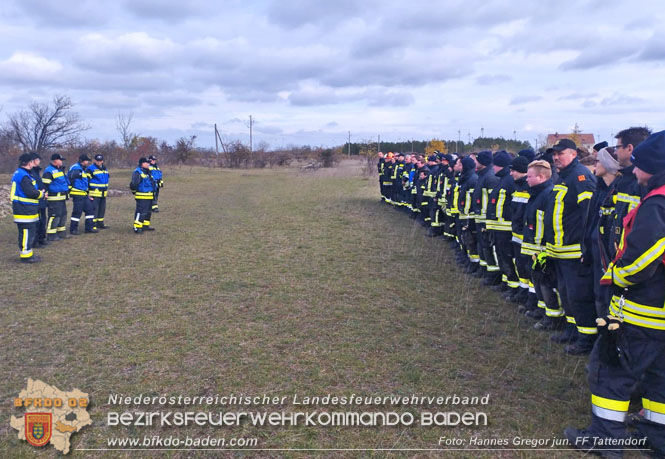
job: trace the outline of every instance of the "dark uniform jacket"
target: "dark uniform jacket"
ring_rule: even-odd
[[[473,214],[477,223],[485,224],[486,219],[487,206],[489,201],[489,195],[498,183],[498,179],[495,175],[492,166],[485,166],[485,169],[477,172],[477,183],[475,186],[472,198]]]
[[[621,175],[616,179],[614,185],[615,193],[614,213],[612,217],[613,221],[608,236],[608,247],[610,257],[614,258],[621,239],[621,235],[623,228],[623,220],[626,215],[639,204],[641,198],[646,195],[646,190],[637,183],[637,180],[633,173],[634,166],[632,165],[619,170]]]
[[[473,220],[474,216],[473,205],[473,194],[477,186],[478,180],[478,176],[474,170],[470,168],[470,170],[463,172],[459,182],[460,186],[458,200],[458,207],[460,219],[469,219]]]
[[[511,231],[512,215],[512,208],[510,204],[515,187],[515,183],[510,173],[510,167],[505,167],[494,175],[498,181],[494,188],[489,196],[489,201],[487,205],[487,217],[486,228],[498,231]]]
[[[510,205],[511,209],[511,219],[512,241],[521,244],[523,239],[524,217],[526,206],[529,200],[530,196],[528,183],[526,181],[526,176],[514,181],[514,189]]]
[[[616,257],[603,277],[600,283],[612,285],[615,291],[610,306],[610,314],[623,318],[625,322],[638,326],[663,331],[663,340],[665,337],[665,172],[652,177],[647,186],[647,195],[636,209],[629,213],[624,222],[624,234]]]
[[[553,185],[552,180],[550,179],[542,183],[529,189],[530,196],[524,210],[523,239],[521,249],[521,254],[531,256],[539,253],[545,251],[545,212],[552,195]]]
[[[578,259],[582,257],[581,246],[583,236],[584,220],[587,215],[588,206],[596,184],[596,179],[586,167],[579,163],[578,159],[574,158],[570,164],[559,172],[558,180],[554,186],[552,196],[548,205],[546,215],[546,250],[549,257],[560,259]]]

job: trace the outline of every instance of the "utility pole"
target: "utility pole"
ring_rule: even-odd
[[[472,141],[471,143],[471,134],[472,133],[468,132],[468,142],[471,146]]]
[[[513,132],[514,138],[515,143],[516,141],[516,130],[514,130]]]
[[[485,127],[481,126],[481,138],[484,138],[484,128]]]
[[[459,146],[459,144],[461,140],[461,130],[458,130],[458,142],[457,140],[456,149],[458,153],[460,151]]]
[[[350,158],[351,154],[351,133],[349,130],[348,135],[348,155]]]
[[[214,132],[216,148],[216,154],[219,155],[218,141],[217,134],[217,126],[215,122],[214,127]]]
[[[250,115],[249,118],[250,139],[250,146],[249,144],[250,150],[250,156],[253,151],[253,122],[252,115]]]
[[[411,152],[413,155],[414,151],[414,142],[412,138],[411,145]]]

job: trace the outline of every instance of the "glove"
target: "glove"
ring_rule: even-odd
[[[163,180],[160,180],[158,185],[161,189],[164,185],[164,184]]]
[[[533,261],[532,268],[534,271],[543,272],[543,274],[546,270],[547,264],[546,266],[547,260],[547,253],[545,252],[541,252],[537,255],[533,255],[532,258]]]
[[[598,326],[599,336],[599,357],[602,362],[610,366],[619,367],[630,368],[630,356],[627,351],[627,347],[624,344],[624,339],[621,327],[623,320],[613,316],[609,315],[605,318],[597,318],[596,322]]]

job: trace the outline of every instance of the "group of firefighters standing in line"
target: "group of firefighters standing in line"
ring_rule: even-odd
[[[58,241],[79,234],[79,223],[85,213],[84,233],[98,233],[100,229],[108,228],[104,221],[109,187],[109,172],[104,163],[104,155],[98,154],[92,159],[85,154],[80,155],[77,162],[66,171],[64,165],[65,158],[58,153],[51,155],[51,162],[41,175],[41,157],[36,153],[24,153],[19,158],[19,166],[12,177],[10,196],[14,219],[18,227],[18,243],[21,263],[35,263],[41,261],[40,257],[34,254],[33,247],[43,247],[54,241]],[[134,233],[140,233],[154,229],[150,227],[150,212],[158,212],[158,198],[159,190],[163,185],[162,172],[154,155],[147,158],[139,158],[137,169],[133,172],[130,187],[136,199],[136,210],[134,216]],[[67,213],[66,200],[71,198],[73,202],[68,235],[66,225]]]
[[[549,337],[553,342],[566,344],[565,353],[575,355],[591,354],[588,367],[593,419],[588,429],[567,428],[564,433],[573,446],[618,458],[630,439],[642,436],[658,458],[665,454],[665,130],[652,135],[650,129],[638,127],[624,130],[616,134],[617,144],[611,147],[605,142],[594,146],[595,168],[581,164],[577,154],[582,152],[572,139],[563,139],[539,154],[528,148],[514,156],[505,151],[483,151],[462,157],[437,152],[427,157],[416,154],[379,154],[378,170],[382,200],[409,214],[428,229],[427,236],[448,238],[458,261],[467,274],[483,279],[483,284],[503,292],[505,300],[519,304],[517,311],[536,321],[535,330],[557,331]],[[630,398],[642,395],[641,415],[628,417]],[[628,420],[637,433],[627,433]]]

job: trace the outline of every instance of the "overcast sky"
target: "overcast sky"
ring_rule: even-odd
[[[198,146],[214,146],[213,127],[216,122],[224,138],[248,140],[248,116],[255,118],[254,139],[276,147],[289,144],[336,145],[344,143],[350,130],[353,141],[384,139],[394,141],[431,138],[476,138],[484,127],[485,136],[515,137],[534,143],[540,134],[569,131],[576,123],[602,140],[630,125],[647,125],[655,130],[665,129],[665,7],[662,0],[491,1],[293,0],[268,1],[140,0],[95,1],[3,0],[0,21],[0,118],[27,106],[32,100],[48,101],[56,94],[70,95],[77,111],[91,127],[86,137],[120,140],[114,124],[118,114],[134,113],[133,130],[170,141],[184,135],[197,135]]]

